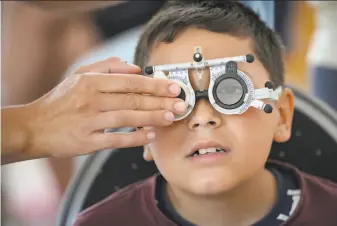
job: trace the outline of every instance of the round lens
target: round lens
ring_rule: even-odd
[[[223,104],[228,105],[233,105],[240,101],[243,95],[244,91],[242,86],[238,80],[232,78],[228,78],[221,81],[218,85],[216,89],[216,93],[217,97]]]

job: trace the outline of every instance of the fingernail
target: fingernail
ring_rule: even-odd
[[[180,86],[177,84],[173,84],[169,86],[169,91],[170,93],[175,95],[178,96],[180,94],[181,90]]]
[[[164,114],[164,118],[168,121],[173,122],[174,120],[174,114],[171,112],[167,112]]]
[[[156,134],[154,132],[151,132],[147,133],[147,136],[148,140],[153,141],[155,138]]]
[[[178,112],[182,112],[182,113],[186,111],[186,104],[183,102],[178,102],[174,104],[174,109]]]

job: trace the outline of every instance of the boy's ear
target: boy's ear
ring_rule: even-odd
[[[288,141],[290,139],[291,135],[292,124],[294,111],[294,95],[292,91],[288,88],[284,88],[282,92],[282,94],[278,102],[277,107],[279,111],[280,116],[280,120],[275,132],[274,137],[274,141],[281,143]]]

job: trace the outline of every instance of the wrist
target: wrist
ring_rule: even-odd
[[[29,111],[27,106],[21,105],[23,106],[6,107],[1,110],[2,125],[1,127],[2,131],[1,135],[2,159],[2,163],[11,162],[11,159],[16,159],[14,160],[20,159],[24,156],[27,149],[29,145],[29,131],[28,126],[29,116]]]

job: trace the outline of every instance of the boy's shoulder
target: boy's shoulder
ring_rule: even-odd
[[[292,216],[289,220],[287,225],[324,225],[328,226],[337,225],[337,216],[336,212],[337,208],[337,183],[333,182],[329,180],[312,175],[304,172],[298,169],[290,164],[277,161],[272,161],[271,163],[285,172],[287,172],[295,176],[301,190],[301,198],[298,206]]]
[[[300,211],[294,213],[295,216],[298,215],[298,219],[295,225],[303,222],[303,225],[318,225],[333,226],[337,225],[337,184],[329,180],[317,177],[300,171],[301,177],[300,183],[302,186],[303,202],[299,203],[303,206],[298,208]]]
[[[315,204],[317,204],[317,208],[320,204],[321,207],[327,205],[333,205],[337,210],[337,183],[334,182],[330,180],[311,175],[301,171],[299,171],[300,176],[300,182],[303,192],[306,196],[310,198],[310,203]],[[323,202],[326,201],[326,203]]]
[[[149,221],[148,225],[151,225],[153,211],[152,207],[156,207],[154,196],[154,191],[156,176],[151,177],[136,183],[127,186],[119,191],[112,194],[100,202],[90,207],[79,214],[76,219],[74,226],[87,226],[98,225],[102,226],[119,225],[137,225],[140,220],[145,223]]]
[[[298,181],[299,185],[304,192],[309,194],[318,192],[322,193],[322,195],[326,194],[327,195],[335,197],[337,200],[337,183],[333,182],[333,181],[312,175],[307,173],[288,163],[283,162],[276,160],[269,160],[268,163],[274,166],[275,168],[275,166],[285,172],[290,174],[295,175],[297,181]]]

